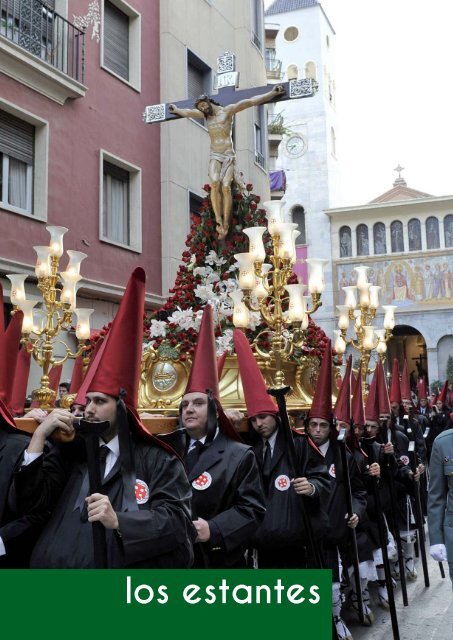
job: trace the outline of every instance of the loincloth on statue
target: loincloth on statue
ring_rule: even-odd
[[[211,152],[210,159],[217,161],[221,164],[220,178],[221,182],[225,177],[226,173],[231,166],[234,166],[235,160],[235,154],[224,154],[216,152]]]

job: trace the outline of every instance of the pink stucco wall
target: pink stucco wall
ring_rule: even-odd
[[[65,247],[86,252],[88,257],[83,264],[83,275],[88,278],[119,285],[125,285],[129,274],[135,266],[143,266],[148,276],[147,292],[161,294],[160,166],[160,126],[143,124],[141,115],[145,105],[159,103],[159,2],[144,0],[128,0],[130,5],[141,14],[141,94],[101,68],[101,45],[91,38],[91,28],[87,29],[86,40],[85,85],[88,89],[85,97],[68,101],[62,106],[7,76],[0,73],[0,94],[2,98],[50,122],[49,151],[48,224],[67,226],[69,230],[65,237]],[[99,186],[100,148],[142,168],[142,254],[136,253],[99,241]],[[20,261],[33,265],[35,260],[34,244],[48,244],[46,224],[0,209],[1,228],[0,239],[0,256]],[[87,13],[89,0],[69,0],[68,18]]]

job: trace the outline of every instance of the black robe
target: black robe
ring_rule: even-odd
[[[192,503],[194,519],[201,518],[208,521],[211,535],[210,540],[204,543],[195,543],[195,568],[237,568],[245,566],[244,555],[254,533],[263,519],[265,512],[265,502],[257,465],[252,448],[229,438],[219,431],[213,441],[201,451],[198,461],[188,475],[193,490]],[[186,433],[186,451],[191,440]]]
[[[335,440],[330,442],[325,456],[325,460],[331,479],[332,490],[327,506],[327,511],[329,519],[329,533],[324,542],[325,553],[327,568],[333,569],[333,582],[339,582],[338,565],[338,550],[341,554],[344,566],[352,565],[351,544],[351,534],[350,529],[347,525],[347,506],[345,488],[345,477],[343,472],[340,453],[338,445]],[[365,518],[367,505],[367,493],[361,478],[359,469],[351,453],[347,450],[347,461],[349,473],[352,498],[352,510],[359,518],[359,523]]]
[[[193,527],[190,516],[190,501],[191,493],[181,460],[157,445],[133,438],[131,444],[136,476],[137,510],[128,510],[124,503],[123,484],[119,459],[102,483],[101,493],[108,496],[112,505],[118,516],[120,536],[112,530],[106,529],[108,568],[185,568],[191,566],[193,555],[192,545]],[[18,498],[24,503],[37,508],[56,502],[51,518],[39,539],[33,552],[31,560],[31,568],[94,568],[92,526],[87,520],[84,499],[88,493],[86,463],[81,455],[75,455],[77,445],[61,445],[16,472],[15,485]]]
[[[6,555],[0,556],[0,568],[27,568],[32,547],[41,529],[49,514],[45,510],[35,514],[22,513],[12,495],[10,491],[14,470],[29,442],[30,438],[19,433],[12,433],[0,429],[0,537],[4,543]]]
[[[286,446],[285,439],[280,426],[275,442],[271,463],[271,472],[269,480],[269,488],[266,498],[266,514],[262,523],[254,536],[253,543],[258,552],[258,564],[260,568],[302,568],[309,562],[310,551],[305,549],[307,542],[307,534],[304,526],[301,508],[301,497],[295,491],[290,481],[294,476]],[[304,499],[307,514],[312,524],[315,536],[319,540],[325,535],[327,527],[327,516],[323,508],[328,500],[330,489],[330,482],[323,457],[314,445],[310,444],[307,436],[300,434],[294,434],[294,442],[298,464],[297,477],[305,477],[316,487],[315,495]],[[263,441],[260,436],[258,443],[253,446],[260,470],[263,463]]]

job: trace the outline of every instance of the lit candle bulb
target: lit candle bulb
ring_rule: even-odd
[[[375,346],[375,333],[374,335],[375,327],[373,326],[363,326],[364,333],[363,342],[363,347],[367,350],[372,350]]]
[[[386,330],[393,330],[395,325],[395,321],[394,314],[397,307],[392,305],[383,305],[382,308],[385,313],[384,318],[383,325]]]
[[[89,309],[75,308],[74,311],[77,317],[76,332],[76,337],[81,341],[86,340],[90,338],[90,317],[94,310],[95,309]]]
[[[290,285],[286,285],[285,288],[289,295],[288,318],[289,322],[301,322],[306,314],[306,304],[304,296],[305,286],[304,284],[294,284]]]
[[[327,263],[327,260],[323,259],[307,258],[305,263],[309,264],[310,268],[308,287],[311,294],[322,293],[324,289],[324,277],[323,272],[324,268]]]
[[[340,313],[338,322],[338,326],[340,330],[347,330],[349,326],[349,307],[346,305],[337,305],[337,308],[339,312]]]
[[[72,276],[79,275],[80,273],[80,268],[81,262],[88,256],[85,253],[77,251],[71,250],[67,250],[67,253],[70,259],[66,268],[66,273]]]
[[[24,315],[22,326],[22,334],[28,334],[33,332],[34,326],[33,309],[37,303],[37,301],[27,300],[20,300],[19,305],[18,305],[20,309]]]
[[[271,236],[275,234],[275,225],[282,222],[282,215],[281,211],[282,207],[285,203],[281,200],[275,200],[263,202],[263,207],[266,211],[266,215],[268,222],[268,231]]]
[[[341,334],[341,330],[334,330],[335,339],[334,346],[335,350],[339,355],[343,355],[345,353],[346,349],[346,343],[343,338]]]
[[[37,259],[35,267],[35,273],[38,278],[42,277],[46,277],[51,275],[50,257],[50,247],[46,246],[34,246],[34,251],[35,249],[37,255]]]
[[[242,300],[242,291],[236,290],[237,291],[232,291],[229,295],[233,301],[234,305],[233,316],[233,323],[235,327],[240,328],[247,328],[249,324],[250,315],[248,310],[245,304]]]
[[[239,264],[239,285],[240,289],[245,290],[253,290],[256,284],[255,279],[254,262],[252,257],[250,253],[241,253],[233,255]]]
[[[243,229],[243,233],[249,237],[249,252],[251,255],[254,262],[263,262],[266,255],[262,237],[264,232],[266,231],[266,227],[250,227],[252,228]]]
[[[63,245],[63,236],[68,230],[67,228],[59,226],[47,226],[46,228],[50,235],[50,243],[49,247],[50,251],[50,256],[60,258],[62,255],[64,250]]]

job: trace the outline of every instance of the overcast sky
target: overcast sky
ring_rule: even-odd
[[[391,188],[397,175],[393,170],[400,163],[405,169],[402,174],[409,186],[436,196],[453,195],[453,36],[453,2],[449,0],[320,0],[335,31],[338,132],[337,147],[342,179],[342,197],[337,207],[366,203]]]

